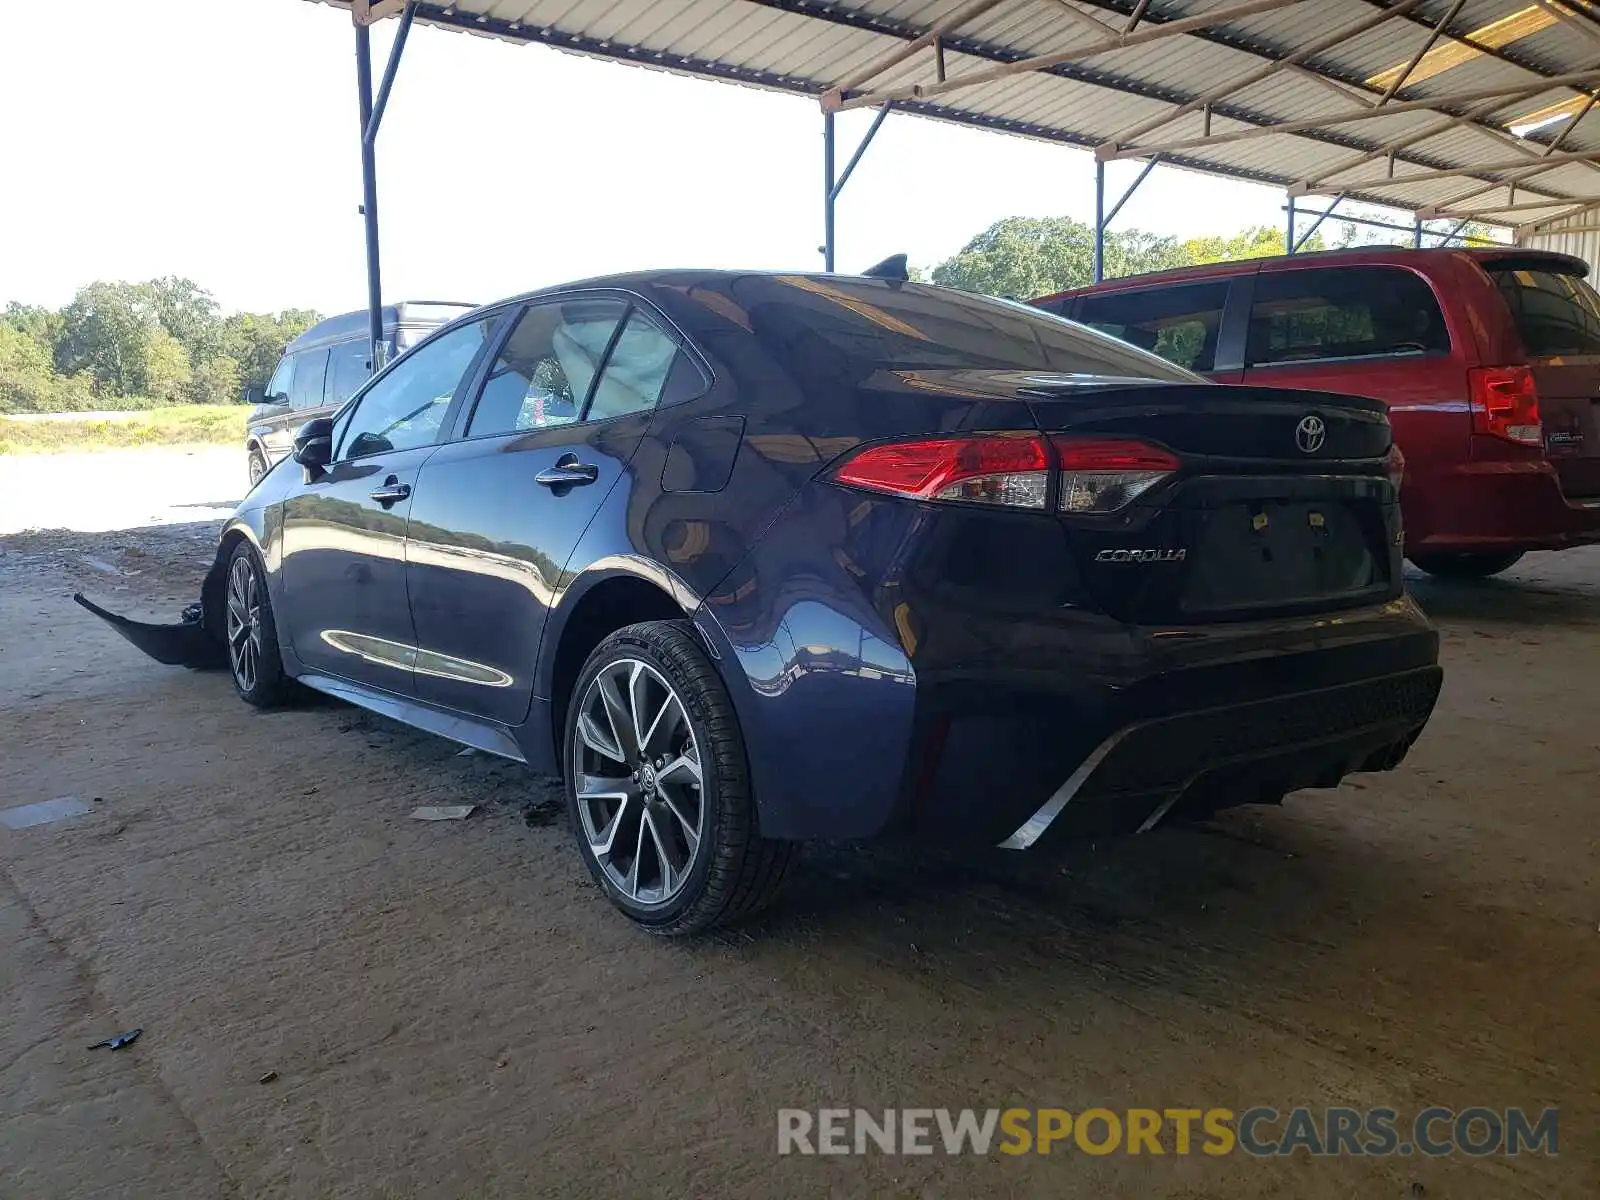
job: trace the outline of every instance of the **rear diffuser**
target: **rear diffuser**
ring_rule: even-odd
[[[136,621],[110,612],[93,603],[80,593],[74,593],[74,601],[109,624],[130,643],[158,662],[198,669],[219,668],[228,665],[223,640],[212,635],[204,626],[198,603],[185,611],[183,622],[176,624],[155,624]]]

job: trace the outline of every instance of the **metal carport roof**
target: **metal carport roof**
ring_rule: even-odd
[[[1094,149],[1101,162],[1134,157],[1282,186],[1293,196],[1335,195],[1413,210],[1420,219],[1467,218],[1528,228],[1600,205],[1600,118],[1589,117],[1600,93],[1600,5],[1591,0],[450,0],[417,0],[416,21],[680,73],[816,96],[825,112],[892,103],[895,110]],[[362,23],[402,12],[405,0],[318,0],[350,9]]]

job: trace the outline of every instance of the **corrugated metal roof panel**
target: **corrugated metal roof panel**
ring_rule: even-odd
[[[1503,166],[1537,154],[1564,126],[1559,118],[1526,141],[1491,125],[1581,101],[1581,87],[1539,84],[1544,76],[1594,70],[1583,86],[1600,88],[1600,21],[1583,5],[1551,10],[1532,0],[1468,0],[1392,103],[1427,100],[1431,107],[1286,132],[1260,132],[1261,126],[1315,121],[1372,107],[1383,90],[1365,81],[1393,78],[1425,43],[1453,0],[1426,0],[1325,48],[1299,68],[1276,66],[1286,56],[1381,16],[1385,0],[1282,0],[1278,7],[1237,16],[1242,0],[1150,0],[1128,46],[1109,45],[1127,26],[1137,0],[1001,0],[942,33],[948,78],[998,70],[1019,59],[1101,45],[1102,53],[960,89],[906,97],[905,110],[1082,146],[1103,144],[1204,97],[1214,97],[1208,144],[1171,146],[1203,137],[1205,120],[1196,112],[1151,128],[1119,153],[1158,152],[1179,165],[1290,185],[1312,182],[1365,155],[1378,156],[1344,180],[1355,184],[1384,174],[1383,150],[1394,148],[1397,183],[1372,182],[1363,197],[1422,209],[1516,173]],[[419,21],[671,71],[821,95],[973,6],[966,0],[418,0]],[[1517,203],[1546,199],[1558,206],[1600,197],[1600,171],[1570,163],[1544,170],[1517,189]],[[874,92],[938,84],[930,46],[887,68],[865,85]],[[1600,112],[1565,137],[1562,150],[1600,149]],[[1162,24],[1210,15],[1229,19],[1164,36]],[[1461,101],[1461,94],[1496,88],[1527,89],[1528,95]],[[1405,176],[1433,170],[1459,171],[1459,178],[1407,181]],[[1215,94],[1252,73],[1266,77],[1224,96]],[[1500,193],[1472,201],[1508,203]],[[348,10],[352,0],[320,0]]]

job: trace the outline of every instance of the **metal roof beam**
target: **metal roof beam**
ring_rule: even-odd
[[[975,0],[941,21],[917,38],[875,59],[838,82],[834,89],[841,92],[854,90],[910,58],[923,49],[933,47],[945,35],[958,29],[999,4],[1002,0]]]
[[[1465,4],[1465,0],[1455,0],[1454,4],[1441,17],[1393,82],[1387,88],[1378,102],[1380,106],[1388,103],[1401,89],[1416,67],[1431,49],[1439,37]],[[1391,14],[1397,10],[1389,10]]]
[[[1504,185],[1514,185],[1563,165],[1560,161],[1552,162],[1546,161],[1558,151],[1568,136],[1600,100],[1600,90],[1596,90],[1589,97],[1582,109],[1566,122],[1554,140],[1544,147],[1539,157],[1540,164],[1516,172],[1505,179]],[[1442,207],[1451,207],[1496,190],[1502,183],[1483,185],[1440,202]]]
[[[1456,177],[1462,175],[1465,169],[1442,169],[1403,173],[1382,178],[1346,182],[1338,185],[1299,188],[1296,195],[1327,194],[1354,189],[1383,188]],[[1569,152],[1549,156],[1550,160],[1564,163],[1593,161],[1600,157],[1600,148],[1592,150]],[[1509,162],[1476,164],[1470,169],[1475,172],[1492,173],[1496,171],[1513,170],[1524,165],[1523,159]],[[1501,180],[1495,186],[1509,186],[1509,181]]]
[[[1142,136],[1175,120],[1226,98],[1273,75],[1391,19],[1416,6],[1422,0],[1401,0],[1396,7],[1366,17],[1296,51],[1288,57],[1237,76],[1215,89],[1180,105],[1170,113],[1149,119],[1114,135],[1107,143],[1113,146]]]
[[[1241,3],[1209,11],[1195,16],[1143,27],[1132,32],[1116,33],[1106,39],[1054,53],[1024,59],[930,84],[918,84],[846,98],[836,88],[824,94],[822,101],[825,111],[838,111],[879,105],[888,100],[920,100],[1026,73],[1043,70],[1103,54],[1161,41],[1207,27],[1288,7],[1305,0],[1246,0]]]
[[[1510,202],[1503,204],[1490,204],[1467,209],[1448,204],[1441,204],[1418,210],[1417,216],[1422,220],[1468,218],[1484,216],[1496,213],[1507,213],[1561,209],[1566,202],[1550,199],[1539,201]],[[1554,215],[1547,219],[1556,219]]]
[[[1519,98],[1558,86],[1591,83],[1600,77],[1600,69],[1590,69],[1547,78],[1535,84],[1501,85],[1458,93],[1450,97],[1432,97],[1394,103],[1381,108],[1366,108],[1326,114],[1322,116],[1261,126],[1245,130],[1165,143],[1123,147],[1103,147],[1096,152],[1107,159],[1126,158],[1226,144],[1268,136],[1294,134],[1415,111],[1433,110],[1446,100],[1467,101]],[[1483,169],[1474,165],[1448,173],[1460,174]]]

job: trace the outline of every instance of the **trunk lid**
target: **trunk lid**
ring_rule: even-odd
[[[1097,601],[1118,618],[1141,623],[1188,623],[1330,609],[1393,597],[1400,589],[1399,496],[1387,474],[1391,432],[1381,401],[1299,390],[1190,384],[1098,388],[1035,379],[1023,391],[1041,430],[1053,437],[1066,465],[1072,444],[1086,438],[1132,438],[1174,452],[1180,469],[1125,508],[1106,515],[1060,512],[1085,582]]]
[[[1563,270],[1563,260],[1490,262],[1482,262],[1505,303],[1525,349],[1539,400],[1545,455],[1556,471],[1564,492],[1573,498],[1600,495],[1600,296],[1581,276],[1579,262]]]

